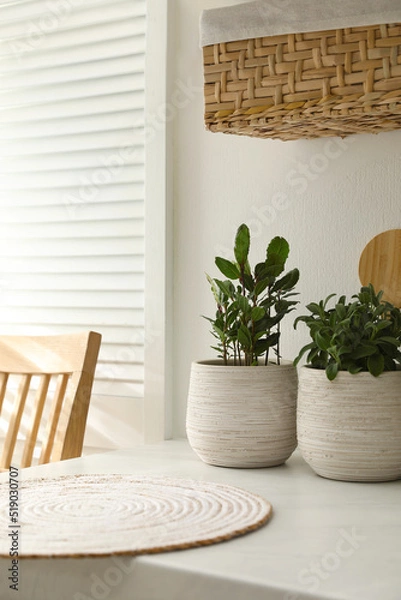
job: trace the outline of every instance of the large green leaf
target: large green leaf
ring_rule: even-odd
[[[391,327],[392,324],[390,320],[384,319],[380,321],[376,323],[375,322],[375,326],[377,331],[381,331],[390,327]]]
[[[244,273],[244,275],[242,279],[242,282],[244,286],[249,292],[253,292],[254,290],[254,281],[251,275]]]
[[[257,297],[268,287],[269,283],[269,279],[265,279],[261,281],[260,281],[255,285],[254,292],[255,296]]]
[[[237,298],[237,300],[238,306],[242,313],[246,315],[251,313],[251,307],[248,300],[245,296],[241,295]]]
[[[315,340],[318,347],[322,350],[327,351],[330,346],[330,338],[326,336],[324,336],[321,332],[317,331],[315,336]]]
[[[345,307],[344,305],[340,303],[335,306],[335,314],[333,311],[333,316],[336,314],[340,320],[344,320],[346,317],[347,312]]]
[[[230,286],[232,286],[231,282],[227,281],[223,281],[216,279],[214,281],[220,290],[223,294],[225,296],[229,299],[232,295],[233,291]]]
[[[268,258],[270,254],[276,254],[281,258],[281,262],[284,264],[288,257],[290,248],[288,242],[282,237],[276,236],[278,237],[273,238],[269,244],[267,250],[266,257]]]
[[[291,311],[291,307],[293,307],[296,303],[297,302],[288,301],[284,299],[281,299],[275,303],[274,307],[277,314],[286,314]]]
[[[225,336],[224,332],[218,327],[214,324],[213,327],[213,329],[222,342]]]
[[[274,253],[270,253],[267,257],[265,262],[266,270],[266,274],[270,277],[274,278],[278,276],[283,272],[284,268],[284,262],[279,254]]]
[[[263,318],[265,314],[265,310],[261,307],[256,306],[252,308],[251,317],[254,322],[258,321]]]
[[[246,326],[245,327],[242,323],[238,331],[238,340],[241,345],[245,348],[249,348],[251,346],[252,342],[252,338],[250,333]]]
[[[264,263],[260,263],[256,264],[254,272],[255,272],[255,277],[257,281],[261,281],[264,280],[269,277],[265,261]]]
[[[249,252],[250,244],[250,234],[248,226],[245,224],[243,224],[238,228],[235,240],[234,253],[236,259],[238,263],[243,268],[246,264]]]
[[[290,271],[284,275],[281,279],[277,280],[275,284],[273,289],[276,290],[287,291],[293,289],[297,283],[299,279],[299,271],[297,268]]]
[[[389,336],[383,336],[378,339],[377,342],[378,343],[384,342],[392,345],[396,347],[398,347],[400,346],[400,342],[396,338]]]
[[[265,338],[257,340],[255,344],[255,352],[259,355],[260,355],[277,344],[279,337],[279,333],[275,333],[270,335]]]
[[[355,360],[362,358],[367,358],[365,357],[371,356],[375,354],[377,350],[375,344],[363,343],[361,343],[357,348],[352,351],[352,358]]]
[[[334,362],[331,362],[326,368],[326,373],[327,377],[330,381],[334,380],[338,372],[338,364]]]
[[[215,257],[215,263],[216,265],[226,278],[233,280],[239,279],[240,275],[240,272],[236,264],[228,260],[221,257]]]
[[[367,365],[369,371],[372,375],[377,377],[378,376],[383,372],[384,366],[384,359],[383,355],[379,354],[374,354],[368,358]]]

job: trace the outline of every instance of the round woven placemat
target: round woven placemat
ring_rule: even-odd
[[[134,555],[161,552],[217,543],[254,530],[266,523],[272,512],[271,504],[257,495],[236,487],[215,483],[165,478],[136,477],[131,475],[78,475],[20,481],[18,529],[9,520],[9,483],[0,483],[0,556],[9,556],[11,537],[6,534],[18,530],[19,557],[39,558],[52,556],[57,557],[101,556],[113,554],[127,554]]]

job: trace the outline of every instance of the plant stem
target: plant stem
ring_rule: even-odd
[[[271,315],[271,290],[272,286],[270,284],[267,289],[268,308],[267,313],[268,318],[270,319]],[[268,365],[269,357],[269,348],[266,349],[265,360],[265,366]]]
[[[245,268],[244,265],[240,265],[240,281],[242,288],[242,295],[244,296],[246,295],[244,279],[245,272]]]
[[[224,364],[227,365],[228,363],[228,359],[227,340],[227,336],[226,338],[227,332],[227,307],[225,307],[224,317],[225,315],[224,324],[224,329],[223,350],[223,354]]]
[[[277,361],[276,360],[277,365],[279,365],[281,364],[280,353],[280,321],[277,325],[278,338],[276,347],[276,351]]]
[[[280,363],[280,341],[281,325],[280,320],[277,324],[277,329],[278,337],[276,347],[276,364],[279,365]],[[278,302],[280,302],[281,298],[280,292],[278,292],[277,297]]]

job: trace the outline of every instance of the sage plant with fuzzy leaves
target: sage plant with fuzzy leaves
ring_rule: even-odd
[[[237,230],[234,247],[234,260],[231,261],[221,257],[216,257],[215,264],[226,279],[207,277],[213,293],[217,308],[214,318],[207,318],[212,327],[212,333],[217,340],[217,345],[213,346],[225,365],[230,364],[242,366],[255,366],[269,363],[271,350],[275,354],[276,364],[280,364],[280,350],[281,320],[292,311],[298,302],[292,298],[296,295],[294,289],[299,279],[299,270],[295,268],[283,274],[289,253],[289,243],[282,237],[274,237],[267,247],[265,259],[252,270],[248,259],[250,247],[250,232],[247,224],[242,224]]]

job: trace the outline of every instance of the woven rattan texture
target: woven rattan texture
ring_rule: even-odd
[[[0,483],[0,556],[9,557],[12,531],[19,540],[19,558],[102,556],[114,554],[138,555],[207,545],[223,541],[253,531],[261,526],[270,518],[272,510],[270,503],[250,492],[236,487],[215,483],[165,478],[137,477],[130,475],[82,475],[22,481],[19,491],[19,516],[11,522],[9,511],[9,483]]]
[[[401,128],[401,23],[318,32],[284,35],[223,43],[204,47],[205,126],[211,131],[285,140],[331,136],[345,136],[358,133],[377,133]]]

